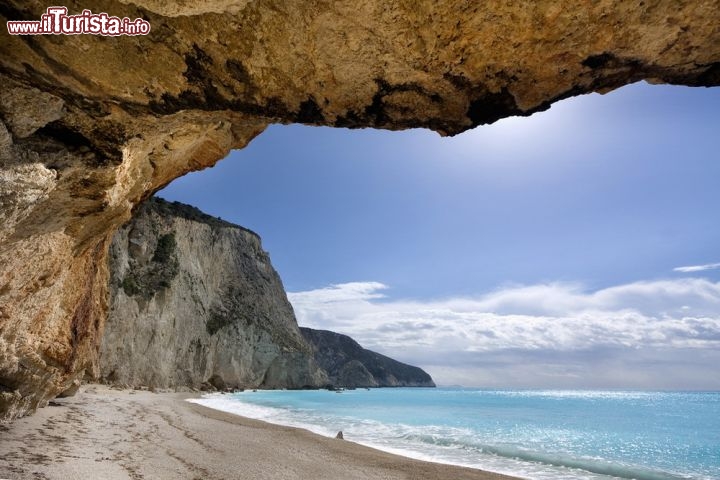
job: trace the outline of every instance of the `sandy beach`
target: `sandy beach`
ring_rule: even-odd
[[[278,426],[217,411],[185,401],[191,394],[120,390],[98,385],[85,385],[75,397],[57,400],[34,415],[0,427],[0,479],[178,479],[387,479],[452,479],[499,480],[511,477],[469,469],[413,460],[372,449],[344,440],[323,437],[300,429]]]

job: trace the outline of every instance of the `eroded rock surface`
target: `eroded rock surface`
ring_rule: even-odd
[[[176,177],[213,164],[234,148],[241,148],[271,122],[398,129],[423,126],[448,135],[510,115],[528,115],[559,99],[591,91],[606,91],[637,80],[699,86],[720,85],[720,10],[715,0],[576,1],[466,1],[204,0],[199,2],[147,0],[73,0],[66,4],[72,14],[83,9],[148,20],[152,29],[148,36],[119,37],[39,35],[9,36],[3,25],[0,44],[0,390],[0,418],[9,419],[26,413],[71,386],[84,373],[97,375],[97,354],[107,308],[107,254],[111,233],[130,218],[131,208]],[[8,0],[0,5],[1,21],[40,19],[48,4],[32,0]]]
[[[101,380],[115,384],[161,388],[193,387],[198,388],[317,388],[327,384],[329,380],[313,359],[312,351],[301,335],[280,279],[262,248],[260,238],[253,232],[204,214],[192,207],[153,198],[142,204],[131,221],[117,232],[110,247],[110,308],[101,347],[100,366]]]

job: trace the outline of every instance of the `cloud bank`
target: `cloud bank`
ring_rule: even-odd
[[[358,282],[333,285],[326,288],[288,294],[301,325],[347,333],[366,347],[424,367],[440,382],[482,386],[545,387],[671,388],[720,389],[720,310],[720,284],[697,278],[684,279],[632,283],[590,292],[580,285],[558,283],[527,286],[510,286],[481,296],[432,300],[401,300],[387,298],[389,287],[379,282]]]

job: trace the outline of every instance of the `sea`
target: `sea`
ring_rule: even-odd
[[[466,388],[382,388],[334,391],[247,391],[231,394],[210,394],[192,401],[220,410],[272,423],[303,428],[332,438],[341,430],[345,439],[382,450],[418,459],[482,469],[529,479],[635,479],[639,480],[720,479],[720,392],[672,392],[549,390],[493,390]]]

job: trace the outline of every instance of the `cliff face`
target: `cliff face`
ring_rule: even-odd
[[[311,345],[317,362],[327,373],[331,384],[337,387],[436,387],[429,374],[417,367],[408,365],[372,351],[363,348],[354,340],[348,336],[329,331],[304,328],[300,329],[303,336]]]
[[[65,4],[73,14],[85,9],[131,19],[144,18],[152,25],[148,36],[45,35],[9,36],[4,26],[6,20],[39,20],[48,4],[32,0],[7,0],[0,7],[0,203],[0,420],[23,415],[69,387],[82,373],[97,374],[97,354],[107,311],[107,253],[112,232],[129,219],[133,207],[177,176],[212,165],[234,148],[242,148],[271,122],[398,129],[423,126],[448,135],[510,115],[526,115],[545,108],[558,99],[593,91],[606,91],[640,79],[695,86],[720,85],[720,11],[715,0],[575,1],[465,1],[208,0],[193,2],[174,0],[71,0]]]
[[[342,387],[432,387],[435,383],[424,371],[363,348],[350,337],[332,332],[298,327],[281,282],[255,233],[203,213],[193,207],[153,198],[139,206],[131,221],[116,233],[110,246],[110,308],[102,342],[99,366],[101,380],[116,384],[167,388],[212,386],[216,388],[316,388],[331,385]]]
[[[258,236],[250,231],[206,215],[190,206],[152,199],[140,206],[132,220],[118,231],[110,245],[110,308],[101,348],[100,373],[102,379],[112,383],[155,387],[202,386],[208,382],[217,388],[234,387],[297,388],[324,386],[328,379],[312,358],[311,351],[301,335],[281,282],[261,244]]]

